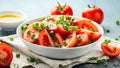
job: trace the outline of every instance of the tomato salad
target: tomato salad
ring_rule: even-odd
[[[32,43],[37,44],[41,46],[53,47],[60,48],[70,48],[74,47],[85,46],[87,44],[93,43],[94,42],[100,38],[102,34],[99,32],[97,26],[93,24],[91,20],[85,19],[78,19],[71,16],[66,15],[62,15],[56,16],[58,15],[52,15],[54,16],[50,16],[44,17],[39,19],[39,21],[34,22],[30,24],[26,24],[22,25],[21,30],[22,28],[22,38],[27,41]]]

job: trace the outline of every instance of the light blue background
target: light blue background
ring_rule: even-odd
[[[95,5],[102,8],[104,12],[104,17],[105,15],[103,23],[101,25],[104,29],[105,30],[110,29],[110,33],[106,33],[105,31],[105,36],[107,36],[114,39],[115,38],[119,36],[120,34],[120,26],[117,26],[115,23],[116,20],[120,20],[120,0],[0,0],[0,10],[17,10],[22,11],[26,13],[28,17],[28,19],[31,19],[44,16],[49,15],[50,15],[50,11],[53,7],[53,6],[57,5],[57,2],[55,1],[59,1],[62,5],[63,4],[67,3],[69,5],[73,8],[74,16],[81,17],[81,13],[83,9],[84,11],[85,7],[86,9],[88,4]]]

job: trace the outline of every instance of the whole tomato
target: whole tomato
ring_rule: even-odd
[[[83,18],[87,18],[92,20],[98,23],[99,24],[101,24],[104,18],[104,14],[101,8],[94,6],[95,7],[91,7],[88,5],[89,8],[85,10],[82,11],[82,16]]]
[[[60,5],[59,1],[58,4],[58,5],[53,8],[51,12],[51,15],[73,15],[73,11],[71,7],[70,6],[66,4],[64,5]]]

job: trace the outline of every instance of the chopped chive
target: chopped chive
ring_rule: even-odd
[[[74,30],[78,30],[78,27],[76,26],[73,27]]]
[[[110,33],[110,30],[108,29],[105,31],[108,33]]]
[[[100,64],[104,62],[101,60],[97,60],[97,64]]]
[[[21,28],[23,30],[25,30],[27,28],[29,24],[23,24]]]
[[[30,57],[27,58],[27,61],[31,62],[35,62],[35,58],[30,56]]]
[[[116,20],[116,25],[120,25],[120,21],[118,20]]]
[[[109,39],[105,39],[103,43],[103,44],[107,44],[111,42],[111,40]]]
[[[18,64],[14,64],[14,68],[19,68],[19,65]]]
[[[98,60],[98,57],[92,57],[90,58],[88,59],[90,60]]]
[[[60,48],[60,44],[56,44],[55,47]]]
[[[36,40],[37,40],[37,38],[35,34],[34,33],[31,37],[31,39]]]
[[[64,39],[63,43],[65,46],[67,44],[65,40]]]
[[[20,58],[20,54],[16,54],[16,58]]]
[[[12,37],[8,38],[11,40],[9,41],[14,41],[14,38]]]

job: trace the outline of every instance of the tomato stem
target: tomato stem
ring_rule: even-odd
[[[89,3],[88,6],[90,8],[94,8],[97,6],[93,5],[93,7],[91,7]]]

